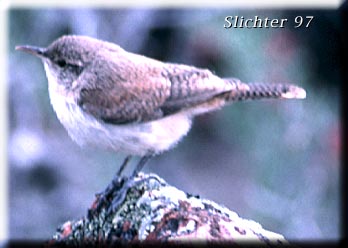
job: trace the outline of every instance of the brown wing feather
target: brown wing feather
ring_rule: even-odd
[[[140,71],[139,68],[146,69],[146,65],[139,65],[131,61],[127,61],[120,59],[125,63],[109,62],[107,63],[101,59],[95,59],[94,64],[89,65],[91,69],[83,72],[78,80],[82,80],[89,83],[84,84],[83,88],[79,88],[79,95],[78,104],[87,112],[97,118],[115,124],[122,124],[134,122],[143,122],[159,118],[162,114],[160,107],[169,95],[170,82],[160,75],[159,70],[151,67],[152,71]],[[109,73],[97,73],[95,68],[99,68],[98,71],[103,70]]]
[[[83,86],[80,90],[78,104],[87,112],[98,118],[110,123],[118,124],[122,124],[134,122],[144,122],[154,120],[174,113],[184,108],[190,107],[204,102],[221,93],[232,90],[232,86],[208,71],[185,65],[167,64],[148,58],[139,55],[128,53],[126,55],[118,53],[114,60],[107,63],[102,59],[94,59],[95,64],[90,65],[89,73],[83,72],[78,80],[83,80],[88,83]],[[95,69],[107,71],[109,73],[96,73]]]
[[[216,76],[208,70],[200,69],[195,67],[175,64],[166,64],[167,77],[171,83],[170,97],[166,99],[161,108],[165,115],[174,113],[182,109],[194,106],[210,100],[215,96],[228,91],[231,91],[235,86],[227,82]]]

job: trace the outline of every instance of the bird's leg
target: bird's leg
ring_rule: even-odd
[[[116,175],[116,177],[120,177],[120,176],[128,163],[132,156],[130,155],[128,155],[123,162]]]
[[[104,204],[106,203],[108,198],[116,191],[122,187],[122,185],[126,179],[125,177],[121,177],[121,175],[123,171],[128,163],[132,156],[130,155],[128,155],[124,160],[122,164],[116,174],[113,178],[111,182],[106,188],[105,190],[101,192],[96,194],[97,198],[98,196],[97,206],[93,209],[96,209],[93,211],[99,212],[99,211],[103,205]]]
[[[113,178],[111,182],[103,192],[99,193],[96,194],[99,195],[105,195],[106,197],[110,195],[115,189],[115,188],[120,187],[117,185],[120,185],[121,181],[125,179],[120,177],[123,171],[128,163],[132,156],[130,155],[128,155],[124,160],[118,171],[114,177]]]
[[[140,160],[133,172],[130,178],[128,179],[134,179],[137,175],[142,169],[147,162],[153,157],[153,154],[148,155],[144,156],[140,159]]]
[[[142,157],[141,158],[130,177],[121,177],[121,174],[124,169],[132,156],[127,156],[124,161],[120,168],[115,176],[112,181],[103,192],[97,194],[98,197],[97,206],[87,212],[90,218],[93,213],[98,213],[101,209],[103,205],[106,207],[108,215],[117,210],[123,202],[129,189],[137,185],[142,183],[147,180],[154,178],[156,179],[156,177],[148,177],[141,180],[136,181],[134,180],[137,175],[142,169],[149,159],[153,157],[153,153]],[[112,200],[111,205],[107,204],[110,197]]]
[[[134,180],[137,175],[142,169],[144,166],[149,160],[149,159],[153,157],[153,154],[143,156],[138,163],[131,176],[125,180],[122,185],[117,192],[116,191],[111,204],[111,205],[107,212],[109,214],[117,210],[121,204],[122,204],[126,197],[126,195],[129,189],[135,186],[144,182],[144,180],[140,180],[136,181]],[[151,177],[147,178],[145,179],[147,180],[153,178]]]

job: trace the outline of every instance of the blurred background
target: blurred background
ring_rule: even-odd
[[[45,47],[63,34],[86,35],[116,43],[127,50],[165,61],[188,64],[206,68],[223,77],[236,77],[245,82],[277,82],[298,84],[307,90],[307,99],[282,101],[278,100],[239,102],[216,112],[203,115],[195,119],[191,132],[176,148],[155,158],[148,163],[143,171],[156,173],[168,182],[184,191],[215,201],[238,213],[241,217],[257,221],[266,229],[282,234],[291,241],[336,240],[340,237],[340,207],[339,180],[341,147],[340,110],[341,43],[339,14],[334,10],[290,10],[192,9],[80,9],[9,9],[9,69],[8,73],[9,113],[8,157],[10,190],[9,199],[9,227],[11,239],[49,239],[57,227],[66,221],[84,216],[94,199],[94,194],[104,189],[111,179],[125,156],[91,148],[81,148],[72,141],[56,117],[49,100],[46,78],[41,60],[14,50],[15,46],[27,44]],[[224,19],[228,15],[250,17],[288,18],[287,28],[239,29],[223,29]],[[309,28],[294,28],[295,16],[314,16]],[[133,168],[137,160],[135,158],[127,173]]]

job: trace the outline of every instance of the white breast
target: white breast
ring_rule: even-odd
[[[186,113],[180,113],[154,121],[140,124],[131,124],[119,125],[107,124],[97,119],[83,111],[77,104],[75,98],[70,94],[61,86],[57,84],[54,77],[45,65],[46,74],[49,82],[49,92],[51,103],[56,113],[58,118],[68,132],[71,138],[80,145],[90,145],[134,155],[138,155],[142,156],[151,152],[159,153],[169,149],[178,143],[182,137],[186,135],[191,126],[191,117]]]

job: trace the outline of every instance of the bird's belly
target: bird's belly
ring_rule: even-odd
[[[109,124],[95,118],[91,115],[83,111],[76,103],[73,97],[67,97],[54,90],[54,87],[50,87],[50,95],[51,103],[60,121],[66,129],[73,140],[81,146],[90,145],[123,153],[142,156],[151,153],[159,153],[169,149],[176,145],[182,137],[186,135],[190,128],[191,124],[191,119],[186,113],[181,113],[157,120],[145,123],[140,123],[117,125]]]

